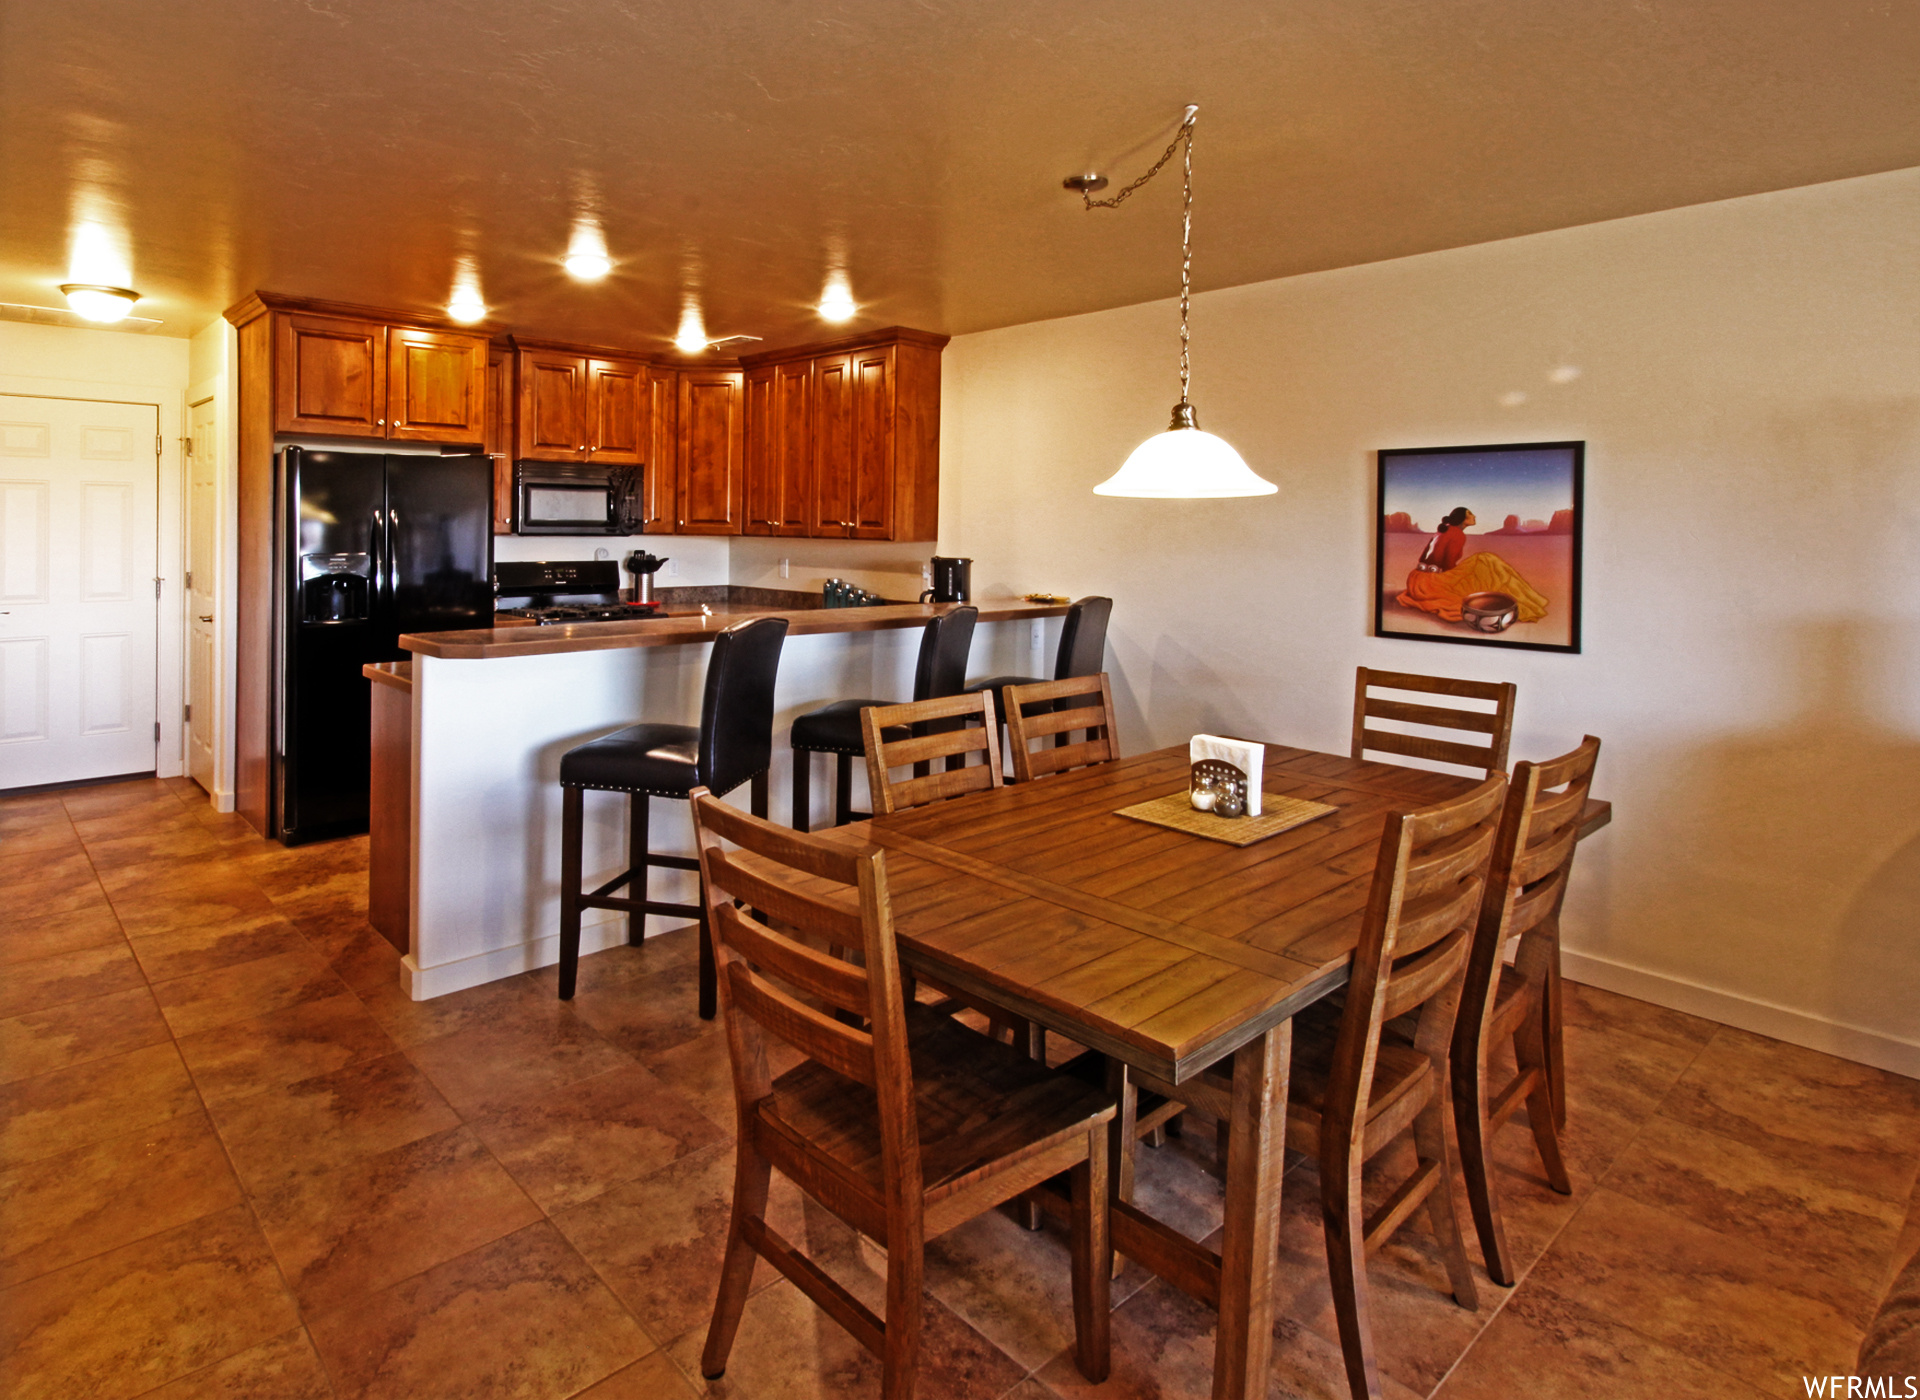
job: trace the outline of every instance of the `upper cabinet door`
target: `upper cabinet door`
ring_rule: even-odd
[[[386,332],[388,353],[386,437],[398,440],[478,443],[484,438],[488,355],[487,337],[478,334],[393,327]]]
[[[894,536],[894,460],[895,456],[893,350],[859,351],[852,358],[853,391],[852,490],[853,504],[850,534],[855,538],[888,539]]]
[[[813,359],[813,505],[807,533],[824,537],[845,537],[854,527],[853,437],[854,433],[853,356],[842,354]]]
[[[771,535],[780,510],[774,398],[775,371],[771,366],[746,372],[744,379],[744,424],[745,434],[743,535]]]
[[[387,435],[387,326],[379,323],[347,318],[290,313],[276,314],[274,432],[381,438]]]
[[[683,370],[680,374],[678,437],[680,474],[678,532],[686,534],[738,534],[743,513],[744,478],[743,403],[744,376],[741,371]]]
[[[488,354],[486,424],[483,448],[493,461],[493,531],[497,536],[512,532],[512,355],[506,347],[490,346]]]
[[[647,366],[643,387],[647,402],[645,463],[642,474],[643,533],[673,534],[677,529],[679,508],[678,403],[679,374],[671,368]]]
[[[586,358],[557,352],[521,350],[517,354],[518,412],[516,419],[516,456],[521,459],[577,462],[585,459],[587,444],[587,363]]]
[[[647,365],[639,361],[589,359],[586,364],[587,406],[587,457],[593,462],[620,465],[638,465],[647,461],[648,429]]]
[[[813,365],[811,360],[775,366],[772,398],[774,462],[778,487],[772,533],[781,536],[805,536],[810,533],[814,509],[813,439]]]

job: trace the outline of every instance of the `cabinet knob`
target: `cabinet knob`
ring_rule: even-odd
[[[377,426],[385,426],[385,418],[377,419]]]

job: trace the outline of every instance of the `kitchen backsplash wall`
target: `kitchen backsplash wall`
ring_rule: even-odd
[[[818,593],[827,579],[836,577],[893,601],[914,601],[928,585],[923,579],[923,569],[936,549],[930,542],[908,543],[825,539],[736,537],[729,540],[731,556],[730,583],[738,586]],[[789,560],[788,576],[781,577],[781,560]]]
[[[646,550],[669,561],[655,578],[659,587],[694,587],[724,585],[730,582],[729,539],[724,537],[642,535],[630,536],[495,536],[495,561],[561,561],[597,559],[599,550],[606,550],[606,557],[618,562],[635,550]],[[622,587],[631,585],[632,579],[622,571]]]

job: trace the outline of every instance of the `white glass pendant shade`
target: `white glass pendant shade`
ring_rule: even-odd
[[[1092,489],[1098,495],[1151,498],[1218,498],[1274,494],[1278,487],[1255,474],[1232,446],[1219,437],[1198,429],[1190,404],[1176,405],[1171,428],[1140,443],[1115,474]]]

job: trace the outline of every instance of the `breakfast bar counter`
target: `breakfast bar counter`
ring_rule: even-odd
[[[412,654],[409,947],[402,961],[403,985],[416,1000],[436,996],[557,962],[561,812],[560,759],[569,749],[621,727],[643,722],[698,723],[710,642],[726,626],[754,617],[781,616],[790,621],[776,688],[772,789],[780,811],[793,778],[787,733],[795,716],[829,701],[857,697],[910,699],[921,628],[950,605],[903,604],[850,608],[761,609],[751,607],[633,621],[509,627],[404,635],[399,645]],[[996,598],[981,602],[968,675],[1048,674],[1066,605]],[[625,869],[627,803],[609,794],[588,794],[583,841],[587,885],[599,885]],[[655,849],[692,853],[691,823],[685,803],[660,802],[652,817]],[[625,914],[588,910],[582,932],[583,955],[626,941]],[[695,893],[691,873],[655,870],[654,897],[691,903]],[[817,826],[830,820],[831,783],[815,782]],[[728,799],[746,804],[744,784]]]

